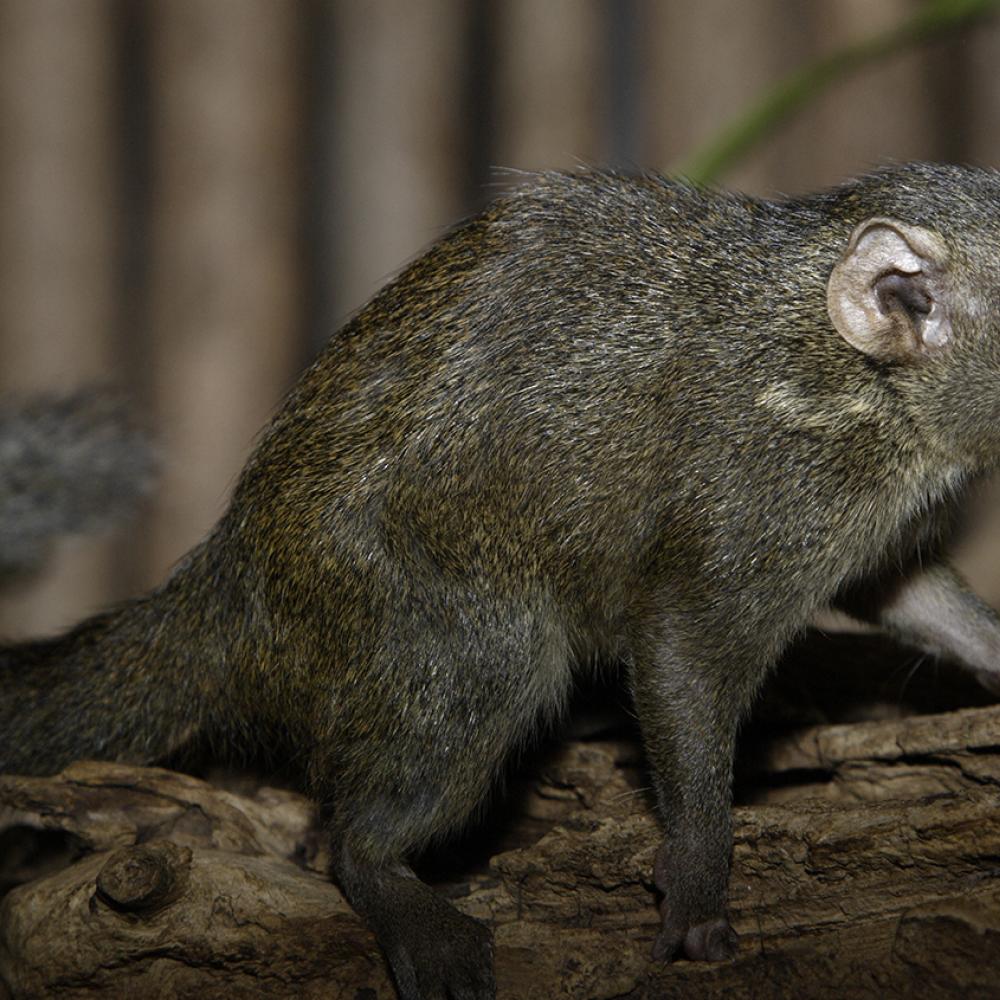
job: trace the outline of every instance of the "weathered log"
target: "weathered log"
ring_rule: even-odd
[[[762,748],[754,764],[759,775],[783,779],[786,787],[767,790],[762,796],[769,801],[815,795],[838,800],[909,799],[969,791],[981,786],[1000,786],[1000,707],[992,706],[892,720],[805,728]]]
[[[815,728],[775,742],[761,753],[778,776],[777,798],[789,799],[797,773],[806,777],[793,802],[737,807],[731,909],[742,944],[735,960],[714,967],[685,962],[656,967],[648,957],[658,921],[650,875],[658,833],[640,784],[638,748],[626,743],[574,743],[549,759],[518,794],[521,846],[492,856],[486,871],[440,887],[460,908],[494,926],[501,998],[580,997],[995,996],[1000,976],[1000,822],[1000,762],[993,759],[1000,708],[985,708],[882,722]],[[16,997],[164,996],[393,997],[391,984],[371,935],[319,870],[324,866],[307,801],[289,792],[266,790],[245,797],[164,770],[84,763],[50,779],[0,777],[0,799],[11,823],[69,830],[90,853],[69,867],[11,891],[0,906],[0,979]],[[886,777],[894,798],[877,795],[865,773],[876,768]]]

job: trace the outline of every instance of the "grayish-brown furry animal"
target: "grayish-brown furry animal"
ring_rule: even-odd
[[[1000,459],[1000,176],[989,171],[916,164],[891,167],[814,196],[771,202],[670,181],[600,172],[537,175],[440,240],[333,337],[264,434],[219,525],[159,590],[53,638],[0,653],[0,770],[54,771],[80,755],[152,761],[200,730],[224,733],[237,742],[289,737],[328,820],[339,884],[377,933],[404,999],[493,997],[490,932],[437,897],[406,865],[412,853],[460,828],[479,807],[513,751],[562,709],[577,665],[601,656],[626,666],[665,830],[654,877],[664,896],[656,958],[725,959],[737,945],[724,911],[730,848],[730,787],[736,730],[776,657],[820,609],[848,606],[925,649],[952,654],[989,680],[1000,670],[1000,623],[939,558],[965,489]]]

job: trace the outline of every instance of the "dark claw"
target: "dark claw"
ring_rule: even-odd
[[[679,949],[681,942],[680,936],[675,933],[662,930],[658,935],[654,943],[652,951],[652,960],[660,962],[667,962],[673,959]]]
[[[481,923],[457,912],[442,902],[432,938],[421,940],[415,935],[412,940],[395,942],[385,949],[402,1000],[495,1000],[496,990],[493,968],[493,937],[491,931]]]

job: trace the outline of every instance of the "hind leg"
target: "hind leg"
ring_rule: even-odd
[[[495,995],[491,935],[487,928],[457,911],[417,879],[405,861],[411,853],[460,827],[481,806],[512,748],[564,697],[569,685],[568,657],[558,643],[549,642],[539,620],[493,608],[488,616],[480,606],[474,615],[450,613],[446,627],[413,613],[381,649],[337,707],[336,747],[314,761],[316,792],[328,803],[335,875],[351,902],[374,929],[404,1000],[488,1000]]]
[[[493,945],[491,931],[480,922],[460,913],[424,883],[401,861],[376,863],[357,860],[342,842],[335,848],[334,873],[352,905],[366,920],[376,935],[392,971],[401,1000],[493,1000],[496,994],[493,970]]]

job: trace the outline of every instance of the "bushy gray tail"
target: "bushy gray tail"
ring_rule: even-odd
[[[82,622],[63,636],[0,648],[0,773],[48,774],[82,757],[145,764],[162,758],[200,733],[219,706],[226,679],[226,640],[212,589],[214,577],[204,569],[204,551],[198,548],[159,590]]]
[[[81,757],[147,762],[164,756],[199,731],[218,691],[220,652],[210,584],[201,584],[203,551],[199,548],[164,586],[154,593],[87,620],[60,637],[0,648],[0,772],[50,773]],[[127,512],[152,481],[152,449],[118,397],[104,389],[92,389],[69,396],[0,401],[0,579],[38,566],[51,540],[61,533],[98,530]]]
[[[119,398],[105,389],[90,389],[67,396],[0,400],[0,577],[36,567],[44,558],[50,541],[59,534],[99,530],[123,515],[150,486],[154,468],[153,454],[147,437],[137,427]]]

